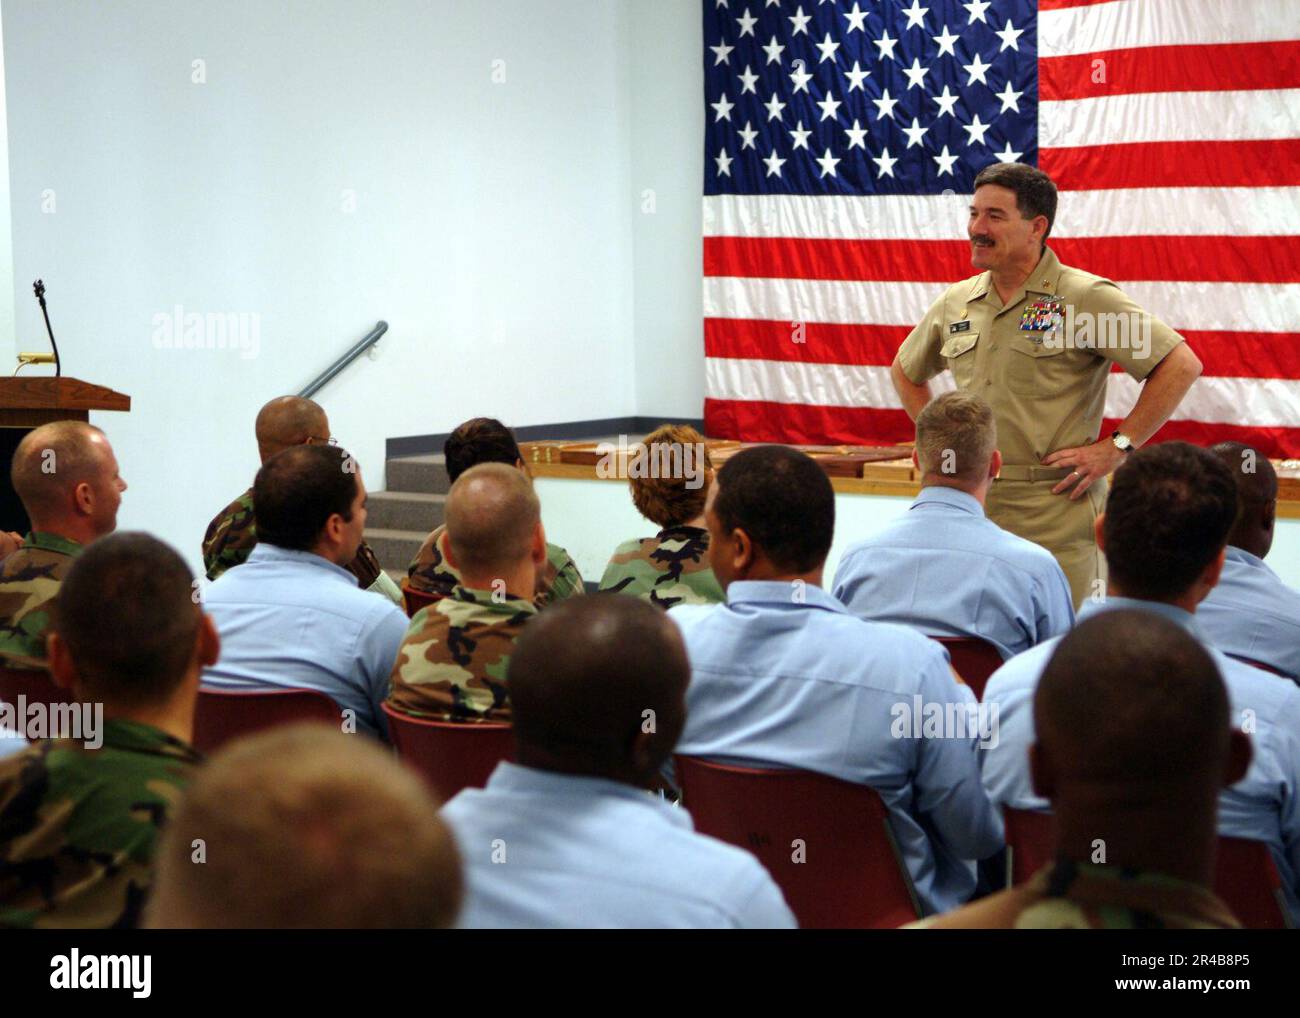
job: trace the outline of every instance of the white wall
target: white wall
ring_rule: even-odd
[[[699,417],[702,413],[704,379],[702,257],[702,197],[704,128],[702,7],[700,0],[636,0],[633,9],[634,42],[631,48],[632,100],[632,177],[638,201],[633,230],[636,399],[638,415]]]
[[[362,360],[320,393],[335,432],[358,456],[371,487],[381,487],[384,438],[444,431],[472,414],[494,414],[518,425],[635,413],[632,251],[636,189],[631,178],[630,11],[612,0],[315,0],[309,3],[3,0],[17,325],[24,338],[43,335],[29,281],[43,276],[67,374],[111,386],[134,397],[131,414],[95,416],[110,434],[129,485],[119,525],[152,530],[196,561],[208,518],[248,484],[257,465],[251,421],[269,397],[298,389],[382,318],[391,324],[378,361]],[[188,312],[244,312],[260,316],[257,350],[156,348],[155,318],[180,304]],[[206,61],[206,84],[192,82],[194,60]],[[53,211],[42,211],[42,193],[52,191]]]

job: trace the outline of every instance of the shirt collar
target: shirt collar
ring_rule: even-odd
[[[929,485],[922,488],[909,509],[915,509],[920,506],[932,504],[948,506],[971,515],[985,516],[984,508],[974,496],[955,488],[942,485]]]
[[[1226,558],[1230,560],[1252,568],[1272,572],[1264,560],[1236,546],[1228,545],[1226,549]]]
[[[1117,907],[1159,916],[1183,916],[1216,926],[1236,928],[1240,925],[1225,904],[1208,889],[1187,881],[1151,871],[1131,870],[1116,866],[1061,860],[1043,869],[1032,879],[1031,887],[1048,897],[1061,897],[1083,906]]]
[[[637,803],[655,810],[677,826],[692,829],[693,825],[685,810],[667,805],[653,793],[611,779],[567,774],[534,768],[503,760],[491,774],[486,786],[488,790],[516,793],[562,796],[589,800],[597,798],[615,798]]]
[[[75,557],[80,553],[83,547],[80,543],[53,533],[33,531],[27,534],[24,540],[24,547],[39,548]]]
[[[693,526],[679,525],[662,529],[656,536],[655,540],[661,543],[671,540],[702,540],[706,545],[709,537],[708,529]]]
[[[169,757],[192,763],[201,762],[202,756],[189,744],[151,725],[122,718],[106,719],[103,724],[103,746],[119,750]]]
[[[1126,609],[1152,612],[1180,625],[1200,641],[1204,642],[1193,614],[1176,606],[1160,602],[1149,601],[1116,596],[1109,596],[1104,599],[1086,599],[1079,610],[1077,618],[1079,622],[1099,612]]]
[[[280,547],[260,540],[248,557],[247,562],[263,561],[281,563],[294,563],[302,566],[321,569],[345,580],[351,586],[356,586],[356,577],[344,568],[313,552]]]
[[[499,600],[494,597],[494,592],[464,586],[457,583],[448,596],[457,601],[475,606],[480,611],[472,613],[476,615],[511,617],[521,612],[537,614],[537,607],[533,601],[509,595]]]
[[[851,614],[843,604],[822,588],[811,584],[800,583],[798,587],[791,581],[734,581],[727,587],[726,594],[728,607],[745,603],[819,608],[845,614]]]
[[[1055,254],[1049,247],[1044,246],[1042,255],[1015,297],[1003,307],[1010,307],[1018,303],[1022,296],[1029,292],[1054,295],[1058,292],[1060,281],[1064,268]],[[993,287],[991,271],[986,271],[974,279],[968,295],[968,303],[983,299]]]

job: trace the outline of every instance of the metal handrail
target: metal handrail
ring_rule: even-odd
[[[388,331],[388,323],[380,320],[368,334],[297,394],[301,397],[310,398],[347,367],[358,357],[376,343]]]

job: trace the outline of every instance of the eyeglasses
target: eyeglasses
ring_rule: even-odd
[[[337,439],[330,437],[308,436],[305,444],[316,444],[316,443],[334,446],[338,445]]]

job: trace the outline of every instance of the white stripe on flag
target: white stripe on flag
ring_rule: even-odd
[[[914,326],[947,287],[943,284],[917,282],[839,281],[776,278],[704,277],[704,316],[711,318],[899,326]],[[1294,330],[1300,319],[1300,284],[1193,283],[1188,282],[1120,282],[1120,286],[1138,305],[1174,328],[1216,331],[1282,332]]]
[[[1176,235],[1300,235],[1300,187],[1235,188],[1158,188],[1061,191],[1053,234],[1064,237]],[[969,195],[881,196],[717,195],[703,198],[704,236],[779,237],[806,239],[883,239],[942,240],[965,239],[969,211]]]
[[[1283,41],[1300,38],[1300,5],[1292,0],[1114,0],[1110,2],[1040,12],[1038,18],[1039,56],[1050,57],[1143,47]]]
[[[1039,109],[1040,147],[1055,148],[1153,142],[1270,140],[1295,137],[1298,123],[1292,111],[1300,107],[1300,89],[1279,90],[1162,92],[1125,94],[1042,103]]]
[[[902,408],[891,382],[889,367],[707,357],[705,364],[706,391],[710,398],[841,407]],[[1300,380],[1203,377],[1197,380],[1174,414],[1173,419],[1263,427],[1295,427],[1300,420]],[[1124,418],[1136,401],[1140,384],[1124,374],[1110,376],[1105,409],[1107,417]],[[935,395],[955,388],[950,372],[945,372],[930,382]]]

